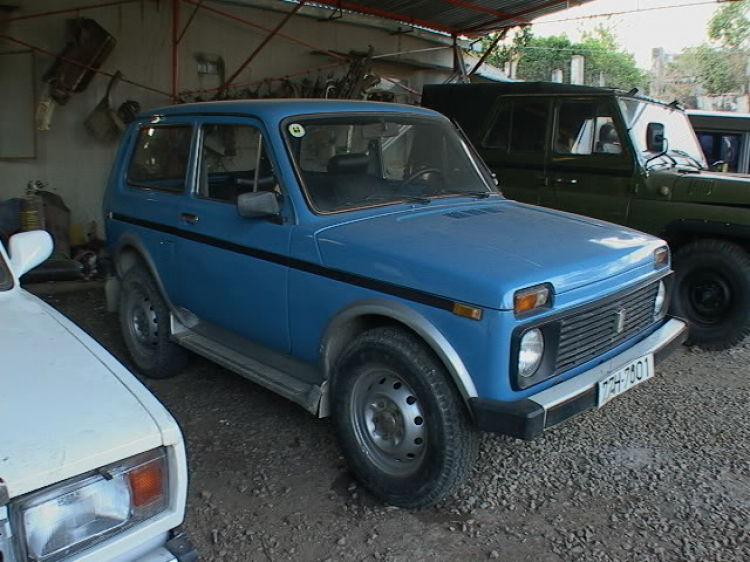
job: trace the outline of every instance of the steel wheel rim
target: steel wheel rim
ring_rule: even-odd
[[[423,462],[427,444],[427,422],[417,396],[408,384],[394,372],[386,368],[377,367],[369,370],[361,375],[354,384],[351,395],[350,421],[363,450],[371,462],[380,470],[392,476],[399,477],[408,476],[418,471]]]
[[[730,283],[722,276],[714,272],[706,271],[696,271],[687,279],[687,296],[696,322],[703,325],[713,325],[722,321],[726,313],[730,309],[732,302],[732,293]]]
[[[153,352],[157,346],[158,340],[158,328],[156,314],[153,304],[148,296],[142,291],[136,290],[128,297],[128,307],[127,324],[131,339],[141,350],[148,352]]]

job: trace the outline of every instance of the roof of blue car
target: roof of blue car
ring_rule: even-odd
[[[290,116],[312,114],[352,112],[385,112],[408,113],[434,116],[437,112],[416,106],[379,102],[325,99],[263,99],[259,100],[235,100],[180,104],[156,109],[143,113],[147,116],[158,115],[217,115],[226,114],[255,116],[263,118],[280,120]]]

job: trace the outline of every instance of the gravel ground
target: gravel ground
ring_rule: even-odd
[[[330,422],[314,418],[299,407],[207,361],[196,358],[184,374],[167,381],[143,380],[175,415],[186,437],[191,478],[186,526],[204,561],[273,562],[288,560],[303,562],[369,561],[404,562],[502,559],[508,561],[750,561],[750,489],[748,404],[750,344],[721,354],[683,348],[658,368],[656,378],[618,398],[600,411],[590,412],[549,431],[543,438],[529,443],[489,434],[482,437],[480,459],[468,484],[435,508],[415,512],[385,506],[353,482],[337,449]],[[128,364],[116,316],[107,313],[100,289],[44,297]]]

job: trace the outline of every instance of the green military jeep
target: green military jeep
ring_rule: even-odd
[[[724,350],[740,343],[750,332],[750,176],[710,171],[689,120],[676,103],[668,104],[627,91],[549,83],[487,83],[425,86],[422,104],[457,120],[495,175],[506,197],[598,218],[661,236],[669,242],[675,254],[676,287],[673,312],[691,322],[691,340],[707,349]]]

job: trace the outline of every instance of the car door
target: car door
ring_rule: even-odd
[[[627,212],[633,192],[634,178],[633,156],[627,144],[620,140],[628,137],[609,98],[564,98],[556,102],[555,124],[548,168],[548,174],[554,190],[554,207],[563,210],[622,224],[627,223]]]
[[[122,236],[128,236],[149,259],[161,284],[170,295],[177,289],[177,280],[175,256],[177,242],[178,208],[185,197],[194,128],[192,122],[182,120],[157,124],[144,122],[130,132],[126,143],[128,156],[118,160],[113,176],[116,187],[108,191],[105,201],[108,239],[115,242]]]
[[[198,124],[197,153],[191,181],[192,190],[179,209],[180,240],[178,250],[181,284],[176,304],[192,313],[199,320],[198,330],[215,334],[229,333],[280,352],[288,352],[290,348],[287,290],[288,267],[287,262],[292,225],[291,210],[277,181],[272,152],[263,132],[261,123],[253,118],[203,118]],[[240,194],[260,190],[276,193],[282,209],[280,217],[244,218],[238,214],[237,199]]]
[[[499,186],[506,197],[527,203],[546,205],[550,204],[552,195],[547,177],[545,165],[549,133],[551,108],[549,99],[541,96],[502,96],[496,103],[487,127],[480,144],[481,155],[497,177]]]

